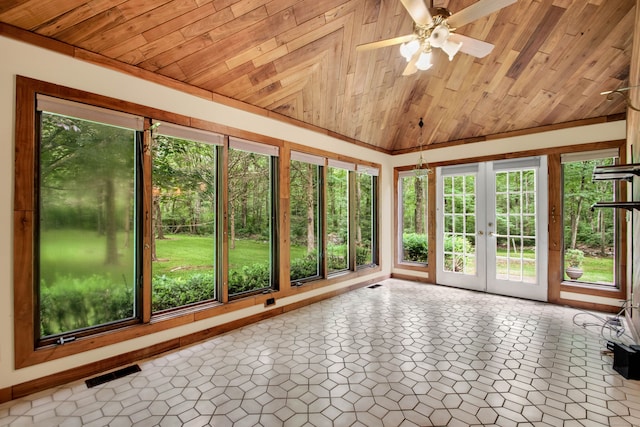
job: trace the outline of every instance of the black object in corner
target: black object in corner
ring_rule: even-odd
[[[613,343],[614,360],[613,365],[613,369],[622,375],[625,379],[640,379],[640,345],[634,345],[628,346],[623,344]]]

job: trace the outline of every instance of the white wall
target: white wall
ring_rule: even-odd
[[[13,325],[13,293],[12,266],[13,230],[12,226],[13,194],[15,103],[15,76],[20,75],[132,102],[253,132],[362,159],[382,164],[380,207],[391,206],[393,172],[389,164],[390,157],[379,152],[343,142],[325,135],[285,123],[218,104],[121,73],[0,36],[0,48],[3,58],[0,62],[0,199],[0,317],[0,388],[4,388],[57,372],[144,347],[264,311],[262,306],[253,307],[92,351],[18,370],[13,369],[14,338]],[[367,276],[277,300],[280,306],[367,280]],[[381,238],[382,272],[374,273],[371,278],[390,274],[390,254],[392,250],[391,240]],[[381,210],[381,236],[389,235],[392,222],[391,211]]]

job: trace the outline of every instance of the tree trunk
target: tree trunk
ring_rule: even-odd
[[[571,216],[571,235],[570,248],[575,250],[576,245],[578,229],[583,201],[583,195],[585,183],[585,174],[583,169],[580,186],[579,193],[580,194],[577,198],[577,202],[575,212]]]
[[[104,195],[103,186],[99,185],[97,187],[97,232],[100,237],[105,234],[104,225]]]
[[[229,236],[230,242],[229,242],[231,250],[235,249],[235,210],[234,205],[235,204],[231,203],[229,208],[230,210],[230,234]]]
[[[315,234],[315,227],[314,190],[314,166],[309,164],[307,167],[307,193],[306,197],[307,211],[307,254],[315,253],[316,249]]]
[[[247,226],[248,216],[248,192],[249,194],[248,187],[248,183],[246,179],[244,179],[242,187],[243,187],[242,194],[239,198],[241,205],[241,218],[242,228],[246,230]]]
[[[570,248],[575,250],[576,246],[577,238],[578,226],[580,219],[581,208],[583,201],[583,197],[579,196],[577,205],[576,212],[571,215],[571,231]]]
[[[415,199],[416,201],[415,206],[414,225],[414,229],[416,234],[424,234],[424,207],[423,188],[422,181],[421,177],[414,177],[414,183]]]
[[[131,225],[135,216],[133,212],[133,205],[134,195],[133,188],[131,188],[129,196],[127,199],[127,206],[125,216],[125,222],[124,227],[125,231],[125,235],[124,248],[128,248],[130,243]]]
[[[599,210],[598,215],[598,223],[600,230],[600,253],[602,256],[606,256],[606,234],[605,219],[605,215],[600,212]]]
[[[106,245],[105,264],[110,265],[114,265],[118,264],[117,241],[117,230],[115,194],[115,185],[112,178],[107,178],[105,182],[105,219]]]
[[[193,233],[197,235],[199,234],[198,229],[199,231],[198,225],[200,224],[201,220],[202,203],[201,199],[200,194],[199,192],[195,192],[195,206],[192,225],[193,231]]]
[[[165,239],[164,232],[162,217],[162,212],[160,200],[160,195],[153,195],[153,207],[154,213],[153,218],[154,216],[155,227],[157,239]]]
[[[360,181],[356,175],[356,199],[355,203],[356,209],[355,215],[356,235],[356,243],[359,244],[362,242],[362,230],[360,218],[360,210],[361,192],[361,188]]]

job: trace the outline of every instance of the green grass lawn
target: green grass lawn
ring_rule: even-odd
[[[604,258],[585,256],[582,269],[583,267],[584,275],[578,281],[583,282],[613,284],[613,258]]]
[[[584,275],[577,281],[582,282],[608,284],[613,284],[613,258],[604,258],[585,256],[583,264]],[[528,277],[535,277],[534,264],[532,263],[525,263],[523,270],[523,274]],[[497,250],[497,256],[506,257],[507,252],[503,250]],[[525,251],[524,256],[532,258],[534,257],[533,251]],[[499,268],[499,271],[506,271],[504,262]],[[565,274],[565,281],[570,279]]]
[[[106,245],[106,238],[97,233],[78,230],[55,230],[41,233],[40,258],[40,270],[41,278],[48,284],[55,282],[55,276],[61,276],[84,277],[96,274],[110,274],[114,277],[122,278],[129,283],[134,283],[133,242],[127,247],[123,244],[126,240],[125,233],[119,233],[117,237],[117,244],[120,263],[116,265],[105,265]],[[130,238],[133,239],[133,232]]]
[[[196,236],[184,234],[169,235],[163,240],[156,240],[156,251],[159,261],[153,263],[153,275],[159,275],[164,274],[169,276],[188,275],[192,271],[211,269],[214,262],[213,238],[209,237]],[[235,249],[229,250],[229,270],[239,269],[243,266],[258,263],[267,263],[269,259],[269,242],[250,240],[236,240]],[[303,258],[306,254],[306,248],[301,246],[291,246],[291,258]]]
[[[53,283],[54,274],[69,275],[76,277],[89,276],[93,274],[110,273],[117,277],[125,276],[133,281],[133,245],[124,248],[125,236],[123,232],[118,235],[118,247],[122,264],[115,266],[105,266],[105,238],[94,233],[77,230],[58,230],[43,232],[40,256],[41,276],[48,283]],[[168,235],[166,240],[156,240],[157,257],[162,260],[153,264],[153,275],[179,276],[188,275],[192,272],[211,269],[214,262],[214,243],[212,237],[195,236],[186,234]],[[235,249],[229,251],[230,270],[257,263],[263,263],[269,260],[269,242],[249,240],[237,240]],[[583,266],[584,274],[578,281],[594,283],[613,283],[613,259],[585,256]],[[291,258],[303,258],[306,254],[306,248],[302,246],[291,246]],[[525,266],[524,274],[533,276],[533,266]],[[506,256],[506,251],[498,251],[498,256]],[[532,253],[524,255],[533,257]]]

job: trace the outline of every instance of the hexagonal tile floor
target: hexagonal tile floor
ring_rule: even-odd
[[[0,426],[46,425],[77,426],[347,426],[614,426],[640,426],[640,381],[626,380],[612,369],[612,357],[600,354],[605,344],[597,332],[573,323],[576,310],[548,304],[391,279],[374,289],[364,288],[224,334],[188,348],[140,363],[142,371],[90,389],[81,381],[0,405]]]

